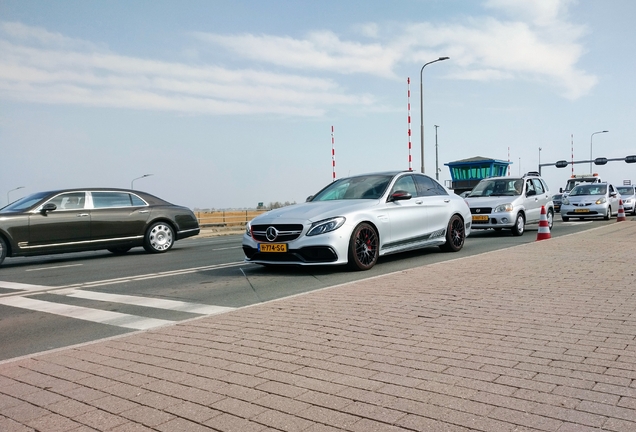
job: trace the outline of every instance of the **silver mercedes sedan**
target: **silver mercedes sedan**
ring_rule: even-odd
[[[432,246],[439,246],[442,250],[456,252],[462,248],[471,228],[471,212],[464,199],[449,191],[431,177],[410,171],[365,174],[336,180],[302,203],[273,210],[256,217],[247,224],[242,244],[246,262],[264,265],[347,265],[354,270],[367,270],[373,267],[380,256]]]

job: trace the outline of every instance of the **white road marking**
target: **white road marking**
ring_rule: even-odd
[[[37,268],[33,269],[29,269],[25,270],[26,272],[39,271],[54,269],[64,268],[80,266],[84,265],[82,264],[71,264],[69,265],[56,266]]]
[[[170,300],[124,295],[106,293],[90,291],[76,290],[64,294],[70,297],[133,305],[162,309],[206,315],[211,315],[221,313],[235,309],[235,308],[201,304]]]
[[[48,313],[66,317],[104,324],[139,330],[144,330],[176,323],[172,321],[142,317],[115,312],[92,309],[78,306],[68,305],[38,300],[27,297],[11,297],[7,298],[0,298],[0,304],[25,309]]]
[[[236,262],[213,265],[155,273],[111,279],[89,282],[79,283],[62,286],[51,286],[24,284],[6,281],[0,281],[0,288],[12,289],[15,290],[33,292],[46,292],[69,288],[87,288],[142,280],[195,273],[200,271],[213,270],[228,268],[244,265],[253,265],[240,261],[242,262]],[[0,294],[0,297],[12,296],[14,293],[8,294]]]
[[[26,284],[13,282],[4,281],[0,281],[0,288],[24,291],[37,291],[50,288],[45,286],[39,285]]]

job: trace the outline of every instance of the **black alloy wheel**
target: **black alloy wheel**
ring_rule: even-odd
[[[451,218],[448,224],[446,235],[446,243],[440,247],[443,251],[452,252],[456,252],[462,249],[465,241],[465,229],[464,222],[460,216],[455,214]]]
[[[374,228],[369,223],[361,223],[355,228],[351,237],[349,245],[348,264],[351,269],[356,270],[369,270],[376,264],[379,254],[379,241],[378,236]]]

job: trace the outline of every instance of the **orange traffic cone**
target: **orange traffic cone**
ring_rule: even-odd
[[[551,237],[550,231],[549,224],[546,211],[545,206],[542,206],[537,237],[537,241],[541,240],[550,239]]]
[[[626,218],[623,205],[622,199],[619,199],[619,207],[617,217],[617,222],[624,221],[626,221]]]

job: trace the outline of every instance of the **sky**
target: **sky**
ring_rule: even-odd
[[[0,206],[34,192],[71,187],[134,188],[194,209],[243,209],[276,202],[301,202],[336,178],[371,172],[422,168],[421,125],[424,129],[424,171],[446,183],[451,175],[445,163],[478,156],[509,161],[512,176],[538,170],[539,164],[604,157],[619,158],[636,154],[636,3],[632,0],[384,0],[264,0],[148,0],[72,1],[0,0]],[[636,165],[620,161],[592,167],[603,179],[621,185],[626,179],[636,183]],[[556,193],[572,173],[590,173],[588,163],[541,169],[551,191]],[[450,59],[429,63],[443,56]]]

